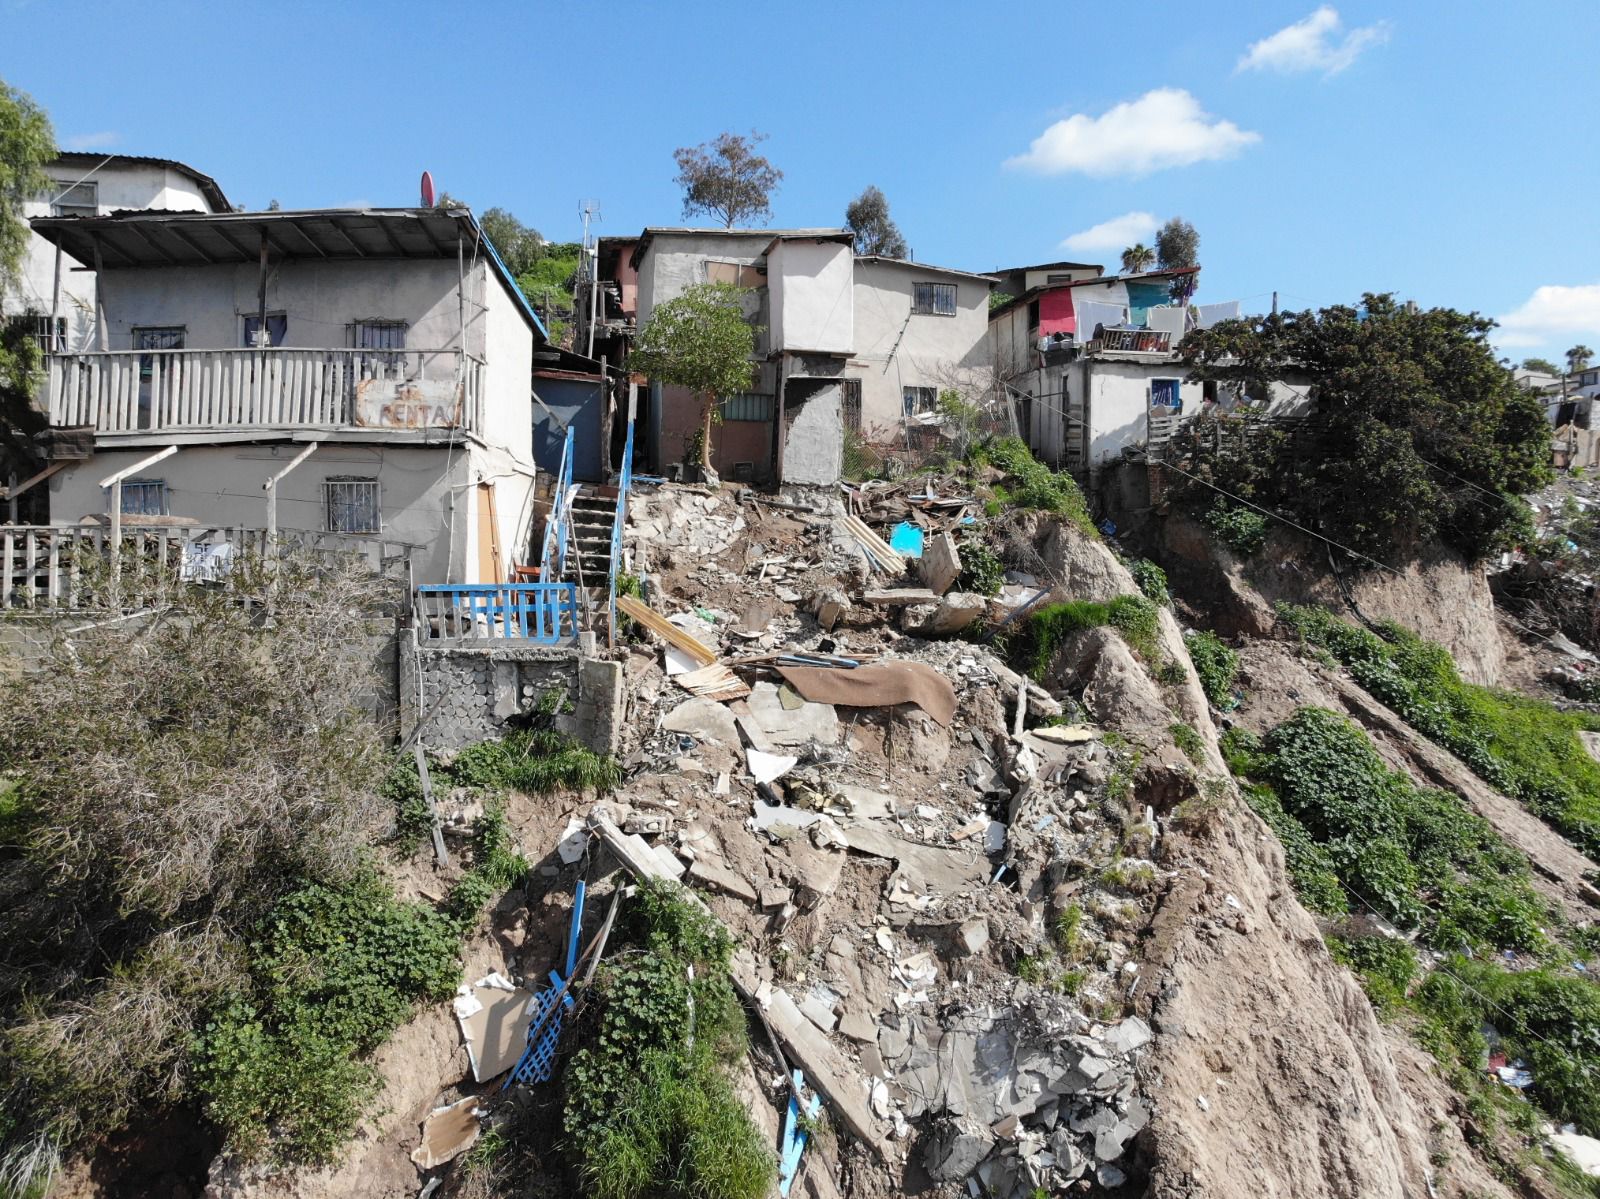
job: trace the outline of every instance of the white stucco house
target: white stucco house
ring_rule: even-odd
[[[940,390],[955,389],[974,399],[992,391],[988,312],[993,276],[878,256],[860,256],[854,262],[856,337],[848,374],[859,390],[859,405],[853,417],[854,428],[872,441],[898,440],[906,421],[932,413]]]
[[[47,192],[24,202],[21,214],[28,219],[46,216],[99,216],[119,211],[150,210],[216,213],[232,210],[227,198],[213,178],[171,159],[115,154],[61,152],[44,169],[51,182]],[[93,348],[97,337],[94,264],[58,252],[57,246],[37,234],[31,236],[19,279],[0,304],[7,319],[28,321],[42,345],[52,349],[86,350]]]
[[[624,357],[628,341],[655,308],[695,283],[721,281],[749,289],[749,319],[762,328],[756,347],[758,374],[749,393],[724,400],[721,423],[713,428],[712,463],[724,478],[794,486],[830,486],[839,479],[844,426],[896,439],[907,417],[930,411],[941,387],[987,385],[989,276],[892,259],[855,256],[851,231],[838,228],[759,230],[649,227],[637,238],[601,238],[599,260],[606,300],[598,328],[609,352]],[[683,460],[698,428],[698,401],[680,390],[652,385],[639,414],[645,458],[659,470]]]
[[[243,213],[161,212],[40,216],[34,233],[77,261],[95,264],[98,313],[94,342],[50,353],[40,401],[51,425],[50,520],[55,526],[105,519],[117,490],[125,521],[261,529],[268,523],[265,484],[276,475],[276,527],[392,542],[407,547],[416,583],[502,582],[517,563],[535,561],[531,381],[535,345],[546,341],[544,328],[466,210],[365,209]]]

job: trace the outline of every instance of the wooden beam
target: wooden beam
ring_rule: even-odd
[[[133,221],[127,223],[126,227],[136,234],[141,241],[157,253],[168,265],[178,265],[178,261],[155,241],[153,237],[142,227],[141,222]]]
[[[213,227],[220,238],[226,242],[240,254],[242,261],[249,261],[255,257],[255,253],[245,245],[230,235],[223,224],[219,223]]]
[[[329,218],[329,228],[346,242],[350,247],[357,257],[364,259],[369,257],[354,240],[338,225],[334,219]]]
[[[188,246],[203,263],[211,264],[217,261],[214,255],[195,242],[177,223],[167,225],[167,231],[177,240]],[[241,260],[248,260],[250,256],[242,255]],[[236,249],[238,248],[230,241],[229,246]]]
[[[641,623],[694,660],[702,667],[709,666],[717,661],[717,653],[694,637],[675,626],[639,600],[630,596],[617,596],[617,608],[631,618]]]
[[[327,259],[329,255],[295,222],[284,222],[285,227],[290,229],[315,252],[322,258]]]
[[[39,483],[44,481],[65,467],[72,464],[70,461],[60,461],[51,465],[20,483],[8,488],[0,486],[0,497],[14,500]]]

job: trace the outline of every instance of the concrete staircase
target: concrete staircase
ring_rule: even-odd
[[[617,496],[605,493],[615,489],[585,485],[572,503],[571,515],[572,546],[577,552],[569,551],[565,579],[579,585],[588,597],[589,609],[599,614],[606,612],[613,532],[617,506]],[[586,606],[580,597],[580,607]],[[581,579],[579,568],[581,557]]]

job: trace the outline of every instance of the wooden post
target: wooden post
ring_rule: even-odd
[[[413,747],[425,804],[431,819],[431,833],[437,864],[443,867],[450,866],[450,859],[443,840],[424,749],[419,739]]]
[[[258,282],[258,317],[257,344],[263,347],[271,343],[267,330],[266,294],[267,290],[268,255],[268,240],[265,228],[262,228],[260,236]]]
[[[274,559],[277,555],[277,485],[287,475],[301,464],[316,450],[319,443],[311,442],[281,470],[272,476],[263,485],[267,498],[266,553]]]
[[[61,352],[64,348],[57,337],[61,288],[63,251],[59,243],[56,244],[53,288],[49,335],[49,342],[52,352]],[[99,288],[97,279],[97,297]]]
[[[93,251],[96,291],[95,305],[96,309],[97,343],[99,350],[103,352],[109,350],[108,333],[103,295],[104,283],[102,256],[98,238],[93,243]]]

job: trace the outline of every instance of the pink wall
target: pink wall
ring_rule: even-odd
[[[1071,289],[1063,287],[1040,295],[1040,319],[1039,332],[1041,336],[1056,333],[1076,333],[1076,324]]]
[[[769,422],[725,421],[713,425],[711,461],[714,468],[726,478],[735,462],[754,462],[756,479],[767,479],[771,472],[771,426]],[[700,405],[699,398],[681,388],[667,387],[662,389],[662,410],[659,466],[664,471],[669,464],[683,461],[683,446],[699,427]]]

